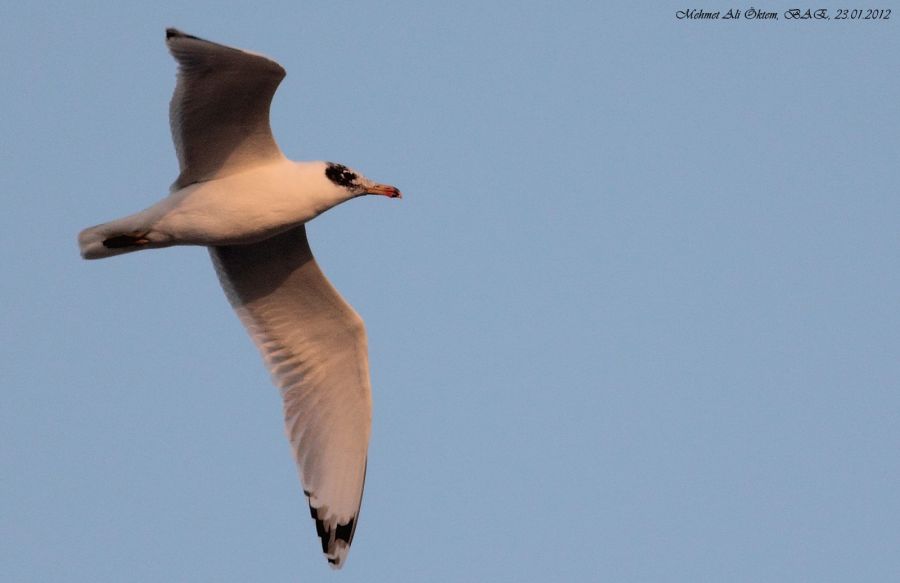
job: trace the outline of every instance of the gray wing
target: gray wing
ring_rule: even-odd
[[[371,397],[366,338],[363,321],[330,284],[312,257],[304,227],[300,227],[255,244],[210,248],[211,257],[226,295],[255,342],[283,396],[286,428],[324,553],[332,566],[339,568],[345,559],[354,533],[362,496],[371,423]]]
[[[272,135],[269,123],[269,109],[274,93],[286,73],[280,65],[266,57],[207,41],[169,27],[166,32],[168,49],[179,64],[176,87],[170,105],[170,124],[181,173],[171,188],[176,190],[192,183],[227,175],[283,156]]]

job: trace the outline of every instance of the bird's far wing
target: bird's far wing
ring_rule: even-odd
[[[286,73],[280,65],[266,57],[204,40],[169,27],[166,32],[168,49],[179,64],[176,87],[170,105],[170,126],[181,172],[173,186],[173,191],[193,183],[235,173],[244,168],[266,162],[283,156],[272,135],[269,123],[269,109],[274,93]]]
[[[371,398],[366,339],[363,321],[330,284],[312,257],[306,235],[303,225],[256,244],[209,248],[221,283],[231,303],[259,349],[283,397],[286,428],[324,553],[332,566],[339,568],[345,559],[354,533],[362,496],[371,423]]]

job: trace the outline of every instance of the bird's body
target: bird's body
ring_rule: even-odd
[[[94,259],[146,248],[156,248],[177,245],[219,246],[255,243],[307,222],[327,210],[355,196],[346,190],[328,185],[324,172],[327,164],[320,162],[296,162],[283,158],[221,178],[191,184],[175,191],[152,206],[136,214],[83,231],[79,239],[85,258]],[[149,242],[140,247],[103,245],[109,238],[123,234],[144,237]]]
[[[371,397],[365,329],[361,318],[329,283],[314,260],[307,241],[305,223],[338,204],[367,193],[399,198],[398,189],[371,181],[344,166],[328,162],[292,162],[283,155],[272,137],[268,119],[269,105],[285,70],[264,56],[220,45],[168,28],[167,45],[179,64],[178,81],[170,108],[170,122],[181,171],[168,196],[144,211],[82,231],[78,237],[83,258],[98,259],[135,251],[179,245],[206,245],[226,295],[257,346],[283,396],[285,425],[322,548],[331,566],[340,567],[345,559],[355,530],[364,485],[371,420]]]

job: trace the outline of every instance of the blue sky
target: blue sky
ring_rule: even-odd
[[[899,12],[886,22],[687,22],[674,18],[684,3],[581,2],[463,3],[191,3],[163,1],[138,7],[109,2],[18,4],[3,9],[0,185],[5,209],[0,218],[0,372],[0,564],[10,581],[732,581],[884,581],[900,579],[900,458],[900,338],[897,163],[900,151]],[[165,26],[270,55],[289,71],[273,103],[273,132],[290,158],[339,160],[404,190],[402,202],[362,198],[333,210],[308,225],[311,245],[327,275],[368,322],[375,410],[366,492],[353,550],[341,574],[325,566],[283,434],[279,395],[220,290],[203,248],[169,249],[88,263],[79,259],[75,238],[79,229],[144,208],[162,196],[178,172],[166,118],[176,68],[163,44]]]

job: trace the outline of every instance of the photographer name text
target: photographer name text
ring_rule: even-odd
[[[891,9],[838,9],[816,8],[791,8],[780,12],[757,8],[752,6],[746,9],[735,8],[724,10],[687,9],[675,11],[676,20],[764,20],[827,21],[855,20],[868,21],[891,19]]]

